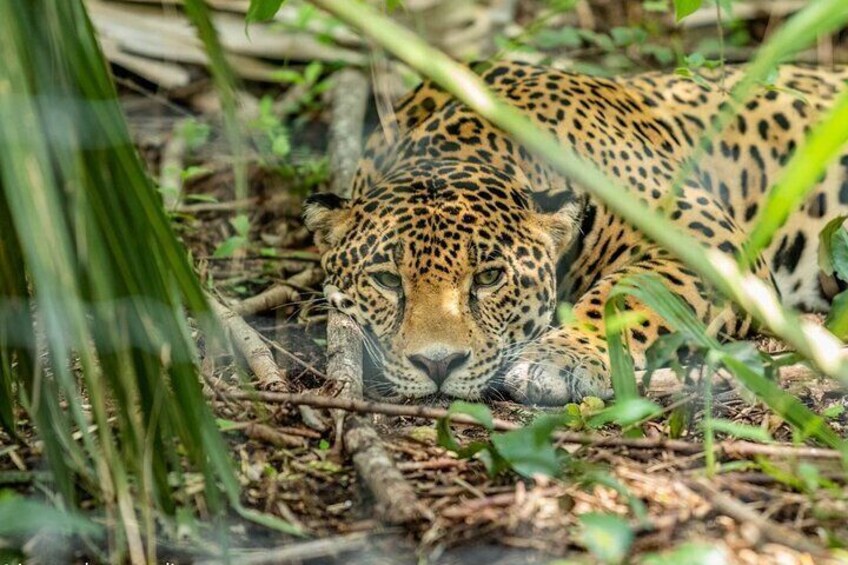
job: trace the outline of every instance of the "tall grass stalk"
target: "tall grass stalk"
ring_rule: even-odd
[[[0,294],[1,424],[14,435],[13,403],[16,398],[36,425],[52,472],[54,488],[71,507],[83,493],[105,507],[106,522],[120,526],[112,532],[110,560],[155,561],[155,548],[143,540],[152,538],[154,507],[170,515],[176,510],[174,490],[182,484],[183,465],[203,474],[205,506],[214,516],[223,509],[224,495],[237,504],[239,491],[226,450],[198,383],[195,347],[184,309],[194,315],[210,335],[216,335],[203,293],[130,140],[109,72],[81,2],[0,1]]]

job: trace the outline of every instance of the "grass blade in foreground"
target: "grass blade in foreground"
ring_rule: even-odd
[[[197,380],[196,355],[183,310],[184,305],[214,334],[202,292],[131,143],[107,69],[81,2],[0,2],[0,41],[4,62],[0,71],[0,213],[12,221],[0,225],[4,246],[0,260],[0,272],[27,273],[52,372],[37,372],[9,339],[10,323],[0,326],[0,354],[19,359],[10,383],[35,419],[57,482],[67,501],[74,505],[75,487],[81,487],[105,508],[109,521],[119,524],[109,560],[155,561],[155,548],[143,543],[155,537],[152,501],[168,513],[175,509],[173,479],[180,485],[184,463],[203,474],[206,505],[213,514],[223,508],[221,490],[237,504],[239,491],[229,459]],[[2,287],[2,299],[27,298],[19,281]],[[11,330],[32,337],[32,324],[19,315]],[[78,375],[83,378],[92,420],[88,420],[78,386]],[[75,429],[82,433],[81,446],[70,437]],[[8,409],[13,399],[5,397],[0,401]],[[78,362],[79,374],[70,368]],[[67,410],[57,403],[66,400]]]
[[[819,416],[811,411],[796,398],[782,389],[773,381],[737,357],[729,347],[708,334],[706,327],[683,300],[664,286],[658,276],[651,274],[629,276],[619,282],[611,293],[612,297],[624,295],[632,296],[661,316],[677,331],[683,332],[690,341],[707,351],[707,357],[711,364],[721,363],[746,387],[754,393],[777,414],[800,430],[805,437],[814,437],[829,447],[839,450],[848,458],[848,444]]]
[[[796,313],[783,307],[775,293],[755,277],[744,272],[732,261],[719,252],[705,250],[695,239],[679,230],[661,214],[646,207],[629,191],[621,187],[590,163],[582,160],[569,148],[563,146],[550,134],[533,125],[526,116],[491,93],[479,77],[441,52],[430,47],[413,33],[364,4],[342,0],[310,0],[316,5],[363,32],[373,40],[440,85],[483,117],[509,133],[531,151],[545,159],[557,170],[579,184],[646,235],[672,252],[724,294],[733,299],[778,336],[795,347],[799,353],[810,359],[826,374],[848,384],[848,357],[839,352],[841,341],[820,327],[802,322]],[[771,40],[741,81],[744,88],[752,88],[780,58],[801,47],[816,36],[809,31],[817,25],[823,30],[831,29],[835,22],[848,17],[848,9],[843,0],[824,0],[812,4],[794,16],[787,25],[794,37],[787,32],[774,34],[784,43],[776,47]]]

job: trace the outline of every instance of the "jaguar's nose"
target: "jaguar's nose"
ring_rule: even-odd
[[[453,351],[445,349],[441,349],[421,354],[409,355],[408,358],[412,365],[421,371],[440,388],[450,374],[464,365],[468,360],[470,356],[470,352],[466,351]]]

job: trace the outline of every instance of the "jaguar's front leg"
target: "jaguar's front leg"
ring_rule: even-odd
[[[518,358],[508,371],[505,380],[506,388],[515,400],[530,404],[547,405],[560,405],[589,396],[607,396],[610,390],[609,379],[609,368],[606,340],[598,333],[576,323],[550,331],[537,341],[527,346],[518,354]]]
[[[553,329],[517,353],[515,362],[505,373],[505,387],[516,400],[540,405],[560,405],[590,396],[607,396],[611,391],[608,351],[604,328],[603,309],[611,289],[624,277],[641,273],[651,272],[660,275],[671,290],[684,297],[702,319],[708,318],[712,307],[698,279],[694,273],[660,251],[660,256],[647,257],[603,277],[574,304],[574,321],[564,326]],[[639,324],[627,330],[627,338],[637,367],[644,365],[644,352],[659,335],[670,331],[662,319],[633,299],[627,299],[627,308],[642,313]]]

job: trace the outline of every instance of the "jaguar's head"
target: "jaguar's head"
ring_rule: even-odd
[[[407,397],[420,397],[439,392],[449,396],[473,399],[483,395],[498,383],[498,376],[514,358],[519,346],[537,337],[549,326],[556,306],[556,261],[577,232],[575,208],[566,207],[553,214],[537,213],[528,198],[528,181],[520,171],[507,175],[491,166],[449,161],[431,162],[421,161],[388,175],[350,202],[328,194],[312,196],[307,202],[304,213],[307,227],[315,233],[326,275],[325,293],[333,306],[355,318],[369,342],[370,355],[395,393]]]

